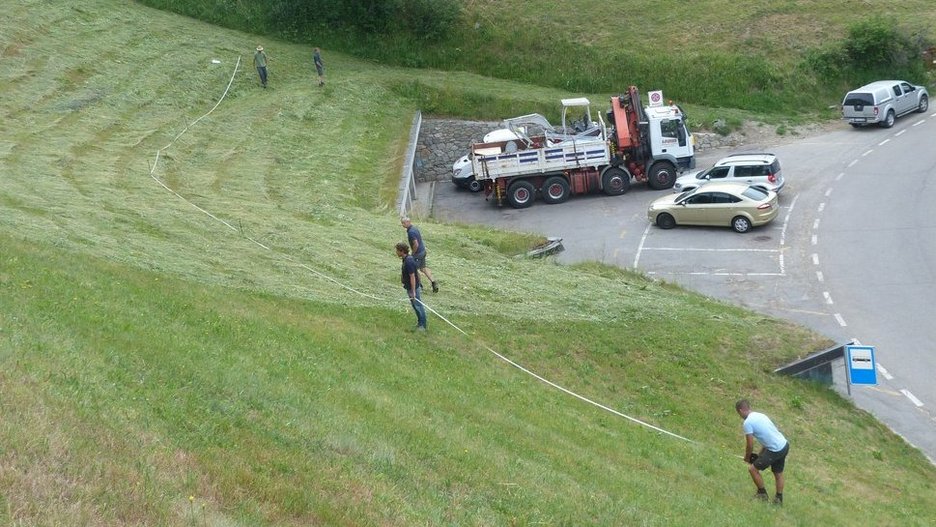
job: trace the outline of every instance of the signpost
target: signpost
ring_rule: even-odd
[[[875,350],[874,346],[846,345],[845,352],[847,389],[849,395],[851,395],[850,384],[869,385],[877,385]]]

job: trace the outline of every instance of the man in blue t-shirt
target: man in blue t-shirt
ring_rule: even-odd
[[[786,458],[789,451],[789,442],[766,415],[761,413],[752,411],[749,401],[743,399],[736,402],[736,411],[743,420],[743,429],[746,440],[744,460],[748,465],[749,472],[757,488],[756,498],[766,501],[768,497],[760,471],[770,466],[774,476],[776,487],[775,504],[782,505],[784,481],[783,473]],[[757,454],[753,454],[754,438],[763,446]]]
[[[417,331],[426,331],[427,319],[424,306],[421,301],[421,286],[417,264],[413,256],[409,255],[409,248],[406,243],[396,243],[395,247],[397,256],[402,259],[401,276],[401,281],[404,288],[407,292],[412,306],[417,316]]]
[[[408,241],[412,251],[412,255],[416,262],[418,267],[430,281],[433,293],[437,293],[439,290],[437,282],[434,279],[431,272],[426,263],[426,248],[423,242],[420,231],[413,225],[409,217],[403,217],[400,224],[406,229]]]

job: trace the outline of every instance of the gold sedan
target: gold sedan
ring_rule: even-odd
[[[648,210],[648,220],[663,229],[668,229],[680,225],[729,226],[739,233],[747,232],[753,227],[769,223],[779,214],[778,197],[774,191],[766,191],[760,187],[743,183],[729,182],[713,182],[680,194],[671,194],[658,198],[651,203]]]

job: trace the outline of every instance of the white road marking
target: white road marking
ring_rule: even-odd
[[[899,136],[905,133],[906,131],[906,129],[902,129],[904,130],[901,130],[895,134],[895,137]]]
[[[823,202],[819,204],[818,208],[818,212],[821,213],[823,212],[825,207],[826,207],[826,203],[824,202]]]
[[[836,176],[835,181],[839,181],[845,175],[844,171]],[[855,162],[854,160],[849,166],[852,166]]]
[[[814,234],[813,234],[811,238],[811,244],[813,245],[817,245],[818,241],[818,236]]]
[[[824,194],[825,197],[829,197],[831,194],[833,189],[831,187],[827,189]]]
[[[836,313],[833,315],[837,322],[843,327],[847,327],[847,325],[844,319],[840,314]]]
[[[879,363],[876,363],[876,366],[879,372],[883,375],[886,380],[893,380],[894,377]]]
[[[855,165],[858,161],[856,158],[855,160],[851,161],[847,166],[847,168],[850,168]]]
[[[923,402],[914,396],[909,390],[905,389],[901,389],[900,392],[908,398],[915,406],[920,407],[924,406]]]
[[[827,304],[833,304],[833,302],[831,296],[829,292],[823,292],[822,294],[825,299]]]
[[[776,253],[781,251],[778,249],[755,249],[733,248],[691,248],[669,247],[644,247],[643,251],[661,251],[694,252],[757,252]]]
[[[817,280],[820,282],[824,282],[824,276],[822,272],[820,271],[816,271]]]
[[[890,140],[891,139],[886,139],[877,144],[879,145],[877,146],[882,146],[889,142]]]
[[[635,269],[637,269],[641,253],[647,237],[650,230],[651,225],[648,224],[640,240],[635,256],[633,267]]]
[[[813,264],[815,265],[819,265],[819,257],[817,253],[813,253],[812,256]]]
[[[818,218],[814,220],[813,225],[813,230],[817,230],[819,228],[820,220]]]
[[[689,276],[705,276],[748,277],[760,277],[764,276],[771,277],[785,277],[786,275],[780,272],[765,272],[761,273],[755,272],[683,272],[658,271],[646,271],[646,274],[651,275]]]
[[[914,127],[921,125],[925,123],[925,119],[921,119],[912,125]]]
[[[870,149],[866,151],[860,156],[864,157],[870,154],[875,150],[872,149]]]

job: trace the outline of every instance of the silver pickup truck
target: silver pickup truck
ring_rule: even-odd
[[[885,128],[892,127],[897,117],[914,111],[925,112],[928,108],[928,94],[925,87],[911,84],[905,81],[892,80],[874,82],[847,93],[842,103],[842,118],[854,127],[865,126],[871,124],[877,124]]]

